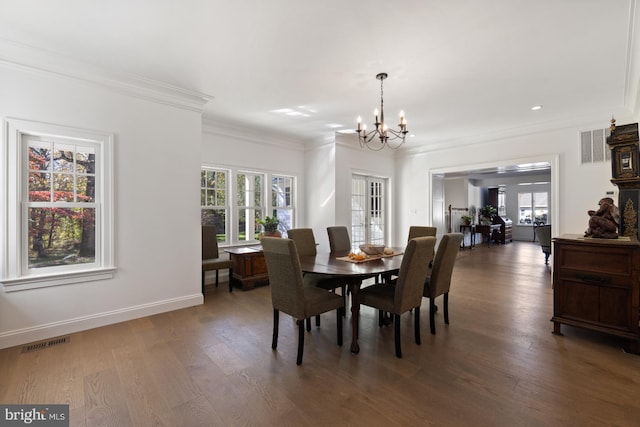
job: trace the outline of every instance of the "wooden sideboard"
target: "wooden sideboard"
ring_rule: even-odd
[[[241,247],[224,249],[229,253],[232,264],[233,275],[230,279],[233,285],[239,284],[242,290],[252,289],[256,286],[261,285],[266,285],[269,283],[266,263],[261,246],[251,246],[247,247]]]
[[[553,239],[553,286],[554,306],[553,310],[554,334],[561,335],[561,325],[569,325],[613,335],[626,339],[629,343],[628,352],[638,354],[639,350],[640,330],[639,326],[640,314],[640,243],[635,239],[622,238],[618,239],[603,239],[585,238],[579,235],[564,235]]]

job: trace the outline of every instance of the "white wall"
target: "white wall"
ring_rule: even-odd
[[[117,271],[113,279],[0,294],[0,348],[16,345],[142,316],[203,303],[200,288],[200,255],[199,190],[198,186],[201,157],[201,114],[196,111],[128,95],[103,86],[36,70],[27,70],[0,62],[0,116],[31,120],[114,133],[115,219],[115,246]]]

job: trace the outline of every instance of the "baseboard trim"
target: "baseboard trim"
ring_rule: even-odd
[[[32,342],[78,332],[134,319],[204,304],[203,294],[199,293],[176,298],[150,303],[71,319],[0,333],[0,349],[22,345]]]

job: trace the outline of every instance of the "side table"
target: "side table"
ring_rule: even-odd
[[[225,249],[225,252],[229,253],[232,264],[233,273],[230,279],[233,283],[239,283],[242,291],[252,289],[259,285],[268,285],[268,274],[262,246],[254,246],[231,248]]]

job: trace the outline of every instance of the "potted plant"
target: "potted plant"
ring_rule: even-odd
[[[460,218],[464,225],[470,225],[472,221],[472,216],[468,215],[464,215]]]
[[[282,235],[280,231],[278,230],[279,220],[276,216],[271,217],[267,216],[263,219],[258,220],[258,223],[263,226],[263,231],[260,237],[266,236],[273,237],[281,237]]]
[[[487,205],[479,209],[479,220],[482,225],[488,225],[492,224],[493,220],[493,218],[497,213],[497,209],[491,205]]]

